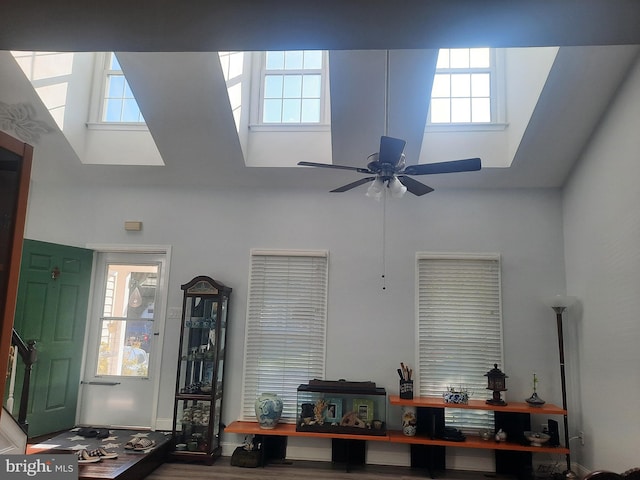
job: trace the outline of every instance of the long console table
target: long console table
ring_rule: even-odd
[[[566,410],[551,404],[546,404],[541,407],[532,407],[524,402],[511,402],[504,406],[490,405],[481,400],[471,400],[466,404],[446,404],[441,397],[420,397],[409,400],[403,399],[396,395],[389,395],[390,405],[416,407],[418,414],[417,435],[408,437],[398,430],[388,430],[385,435],[366,435],[296,431],[295,424],[277,424],[274,429],[261,429],[257,422],[241,421],[233,422],[225,428],[224,432],[248,435],[253,434],[263,439],[266,449],[270,443],[272,449],[275,444],[275,455],[271,451],[271,456],[286,458],[286,437],[307,437],[332,439],[333,445],[332,459],[347,462],[347,468],[350,463],[361,463],[364,458],[364,446],[367,441],[387,442],[409,444],[411,448],[411,466],[415,468],[425,468],[430,471],[444,469],[445,448],[450,447],[494,450],[496,454],[496,474],[520,474],[531,466],[531,453],[567,454],[569,449],[559,446],[531,446],[524,442],[523,432],[531,429],[531,414],[553,416],[566,414]],[[436,432],[444,426],[444,408],[483,410],[495,411],[495,429],[502,428],[507,434],[507,441],[484,440],[478,436],[467,436],[465,441],[457,442],[437,438]],[[340,455],[338,451],[347,449]]]

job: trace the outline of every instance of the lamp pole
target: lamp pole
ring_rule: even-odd
[[[562,395],[562,405],[564,412],[563,418],[564,422],[564,428],[565,448],[569,449],[569,435],[567,409],[566,381],[565,372],[564,346],[563,337],[562,315],[566,307],[558,307],[552,307],[556,313],[560,366]],[[576,478],[575,474],[571,471],[571,460],[569,450],[566,454],[566,461],[567,469],[565,473],[566,478]]]
[[[567,408],[567,397],[566,388],[565,365],[563,331],[563,312],[571,305],[575,302],[575,297],[569,297],[557,296],[546,302],[556,313],[557,331],[561,379],[562,405],[564,412],[563,418],[564,422],[564,428],[565,448],[567,449],[566,458],[566,465],[565,478],[570,479],[574,479],[578,477],[571,469],[571,462],[569,440],[569,434]]]

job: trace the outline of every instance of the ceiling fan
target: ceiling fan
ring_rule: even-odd
[[[394,197],[402,197],[407,190],[416,196],[420,196],[432,192],[432,188],[412,178],[411,176],[472,171],[481,170],[481,158],[474,158],[428,164],[422,164],[405,166],[405,156],[403,152],[407,141],[383,135],[381,139],[379,152],[373,154],[368,157],[369,161],[366,168],[301,161],[297,165],[316,167],[348,170],[352,170],[369,176],[335,189],[330,192],[344,192],[368,182],[372,182],[367,192],[369,196],[380,197],[387,186]]]

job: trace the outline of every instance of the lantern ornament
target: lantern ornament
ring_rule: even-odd
[[[488,378],[488,384],[487,389],[493,391],[493,397],[486,400],[486,403],[492,405],[504,406],[508,404],[501,398],[500,392],[509,390],[506,388],[505,379],[509,377],[506,375],[499,369],[497,364],[494,364],[494,368],[489,371],[484,375]]]

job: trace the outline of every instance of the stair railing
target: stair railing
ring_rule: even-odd
[[[12,356],[9,363],[11,369],[9,374],[10,380],[7,402],[6,403],[7,410],[13,415],[14,396],[15,388],[15,378],[17,370],[18,355],[24,364],[24,371],[22,381],[22,385],[17,422],[26,434],[28,430],[27,413],[30,389],[30,381],[33,365],[37,359],[36,340],[31,340],[25,343],[17,332],[13,328],[12,335],[12,347],[10,355]]]

